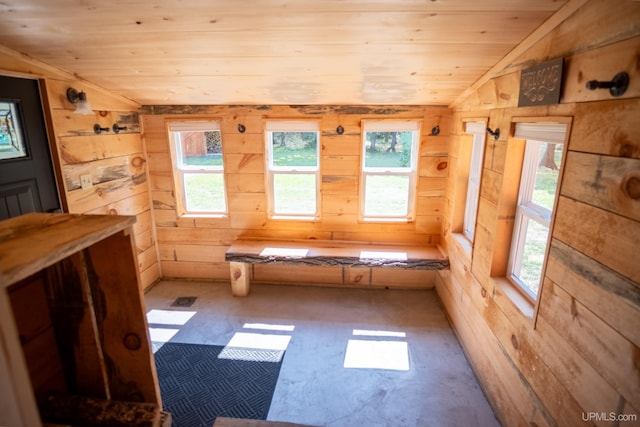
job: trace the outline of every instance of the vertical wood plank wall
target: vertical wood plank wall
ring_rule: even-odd
[[[640,2],[619,2],[615,11],[609,2],[592,0],[506,69],[455,106],[451,135],[450,172],[456,173],[461,145],[469,143],[462,126],[464,118],[489,118],[488,126],[502,129],[499,141],[487,137],[476,236],[471,256],[454,232],[456,214],[464,208],[460,202],[461,181],[449,176],[443,245],[447,246],[452,270],[437,273],[436,289],[485,390],[504,425],[569,426],[598,425],[639,425],[640,414],[640,191]],[[505,274],[498,261],[508,246],[514,219],[506,189],[514,177],[511,171],[520,167],[509,162],[510,135],[513,119],[519,117],[573,117],[549,256],[536,319],[523,313],[498,276]],[[517,108],[520,69],[556,57],[565,56],[565,75],[561,103],[556,106]],[[614,99],[607,90],[586,91],[585,82],[592,79],[609,80],[619,71],[628,71],[632,84],[622,99]],[[638,417],[632,422],[615,421],[610,414]]]
[[[142,117],[143,135],[147,152],[161,266],[164,277],[200,278],[229,280],[229,266],[224,260],[224,254],[231,242],[240,236],[286,239],[325,239],[418,244],[438,244],[441,236],[449,136],[450,110],[442,107],[375,106],[175,106],[147,106]],[[422,123],[416,221],[403,224],[367,224],[358,221],[360,168],[362,140],[361,123],[363,119],[408,119],[419,119]],[[271,119],[306,119],[319,121],[321,129],[321,219],[315,222],[267,219],[265,184],[265,122]],[[177,217],[176,198],[166,122],[170,120],[191,119],[218,119],[221,123],[226,184],[228,196],[229,216],[224,218]],[[394,281],[384,269],[346,269],[326,267],[297,267],[260,265],[253,268],[254,281],[291,282],[293,277],[299,283],[371,285],[380,286],[390,284],[425,287],[434,286],[435,273],[428,271],[419,272],[393,271]],[[431,129],[438,124],[441,130],[440,136],[431,136]],[[246,127],[245,134],[238,131],[238,123]],[[340,136],[335,129],[343,125],[344,133]]]
[[[64,211],[71,213],[94,214],[135,215],[137,219],[134,229],[141,285],[144,289],[160,278],[160,273],[154,234],[147,174],[147,164],[142,147],[138,110],[140,106],[134,102],[82,81],[69,74],[5,48],[0,47],[0,73],[21,77],[39,79],[41,83],[44,111],[48,121],[49,135],[53,155],[59,167],[56,171]],[[84,90],[94,111],[94,115],[81,115],[73,114],[75,106],[66,99],[66,91],[68,87]],[[84,174],[91,174],[93,185],[92,189],[82,190],[79,176]],[[97,135],[92,131],[95,123],[110,130]],[[128,128],[116,135],[111,129],[114,123]]]

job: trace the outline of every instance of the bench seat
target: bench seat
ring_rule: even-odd
[[[238,239],[230,246],[225,255],[225,259],[230,263],[232,291],[235,296],[248,296],[250,285],[250,265],[255,264],[278,264],[314,266],[395,268],[429,270],[449,269],[449,260],[437,246],[385,245],[375,245],[362,242],[330,241],[319,240],[285,241]]]

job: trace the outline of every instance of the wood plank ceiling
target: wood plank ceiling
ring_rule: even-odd
[[[64,70],[145,105],[178,104],[362,104],[448,105],[563,5],[565,0],[147,0],[4,0],[0,4],[0,43],[6,46]]]

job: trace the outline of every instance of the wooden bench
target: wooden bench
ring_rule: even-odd
[[[232,291],[234,296],[245,296],[249,294],[251,278],[251,264],[281,264],[311,266],[359,267],[394,268],[428,270],[449,269],[449,260],[437,246],[379,245],[372,245],[361,242],[329,241],[314,240],[294,241],[283,241],[239,239],[232,244],[225,254],[226,261],[230,262],[230,271]]]

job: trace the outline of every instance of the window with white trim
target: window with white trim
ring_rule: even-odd
[[[177,198],[179,215],[188,214],[223,215],[227,213],[227,208],[222,147],[222,137],[220,129],[220,123],[216,121],[178,121],[169,123],[169,135],[172,148],[172,158],[176,174],[176,191],[180,194]]]
[[[556,123],[516,123],[514,137],[526,140],[518,197],[508,270],[508,275],[530,299],[535,300],[538,295],[548,246],[550,225],[554,209],[562,159],[567,125]]]
[[[467,122],[465,128],[465,132],[473,135],[470,164],[469,168],[463,225],[463,233],[468,240],[473,243],[477,214],[479,195],[479,190],[483,164],[483,159],[486,131],[486,122]]]
[[[319,216],[320,173],[319,160],[319,123],[311,121],[268,121],[266,125],[266,147],[268,210],[270,218],[314,219]]]
[[[415,192],[417,176],[418,150],[420,143],[420,123],[416,121],[363,121],[363,140],[361,188],[361,203],[360,212],[363,220],[382,221],[410,221],[414,219],[415,201]]]

